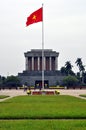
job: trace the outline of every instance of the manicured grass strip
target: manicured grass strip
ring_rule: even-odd
[[[3,99],[8,97],[10,96],[4,95],[0,95],[0,99]]]
[[[86,120],[0,120],[0,130],[86,130]]]
[[[78,96],[85,97],[86,99],[86,93],[85,95],[83,94],[84,95],[80,95]]]
[[[86,100],[80,99],[75,97],[62,95],[58,95],[60,96],[21,96],[12,98],[3,102],[0,102],[0,119],[86,119]]]

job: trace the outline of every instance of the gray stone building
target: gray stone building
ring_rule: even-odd
[[[44,56],[43,61],[42,63],[42,50],[40,49],[32,49],[32,50],[25,53],[24,52],[25,60],[25,69],[22,73],[18,73],[18,76],[22,84],[27,84],[29,86],[34,86],[34,88],[38,88],[42,87],[42,64],[43,62],[44,76],[44,87],[47,88],[50,86],[56,86],[58,81],[60,84],[64,76],[62,76],[62,75],[58,69],[58,59],[59,53],[50,49],[44,49],[44,54],[43,52]]]

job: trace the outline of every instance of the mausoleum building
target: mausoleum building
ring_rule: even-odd
[[[25,60],[25,70],[21,73],[18,74],[18,76],[22,84],[27,84],[29,86],[33,86],[34,88],[38,88],[42,87],[42,68],[44,71],[44,84],[45,88],[48,88],[50,86],[56,86],[57,84],[57,82],[61,82],[61,80],[62,80],[64,76],[63,77],[58,69],[58,59],[59,53],[55,51],[54,51],[51,49],[44,49],[43,53],[44,52],[43,54],[41,49],[32,49],[32,50],[25,53],[24,52]]]

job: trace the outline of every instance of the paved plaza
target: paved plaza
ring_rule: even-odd
[[[85,94],[86,94],[86,89],[60,89],[60,95],[69,95],[74,96],[80,98],[86,99],[86,98],[82,97],[81,97],[78,95]],[[9,99],[10,98],[21,95],[27,95],[26,91],[22,90],[18,89],[20,90],[16,90],[12,89],[13,90],[0,90],[0,95],[6,95],[10,96]],[[2,101],[8,99],[8,98],[5,99],[0,99],[0,101]],[[53,90],[47,90],[50,91],[55,91]],[[32,91],[33,91],[33,90],[32,89]]]

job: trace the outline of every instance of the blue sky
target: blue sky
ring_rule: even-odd
[[[36,10],[42,6],[42,3],[44,3],[44,16],[43,14],[44,20],[44,48],[47,49],[52,49],[60,53],[59,58],[59,69],[64,65],[66,61],[71,61],[71,63],[74,67],[73,68],[74,71],[78,71],[77,66],[76,68],[75,62],[77,58],[82,58],[83,64],[86,65],[86,52],[85,54],[86,46],[86,0],[71,0],[73,1],[67,0],[54,0],[52,1],[48,0],[42,1],[44,0],[24,0],[20,1],[16,0],[2,0],[4,1],[0,1],[0,74],[4,76],[11,75],[17,75],[18,72],[22,72],[25,68],[25,63],[24,52],[27,52],[28,50],[42,48],[42,42],[41,38],[42,32],[42,22],[38,23],[28,26],[30,27],[25,27],[26,20],[29,15]]]

